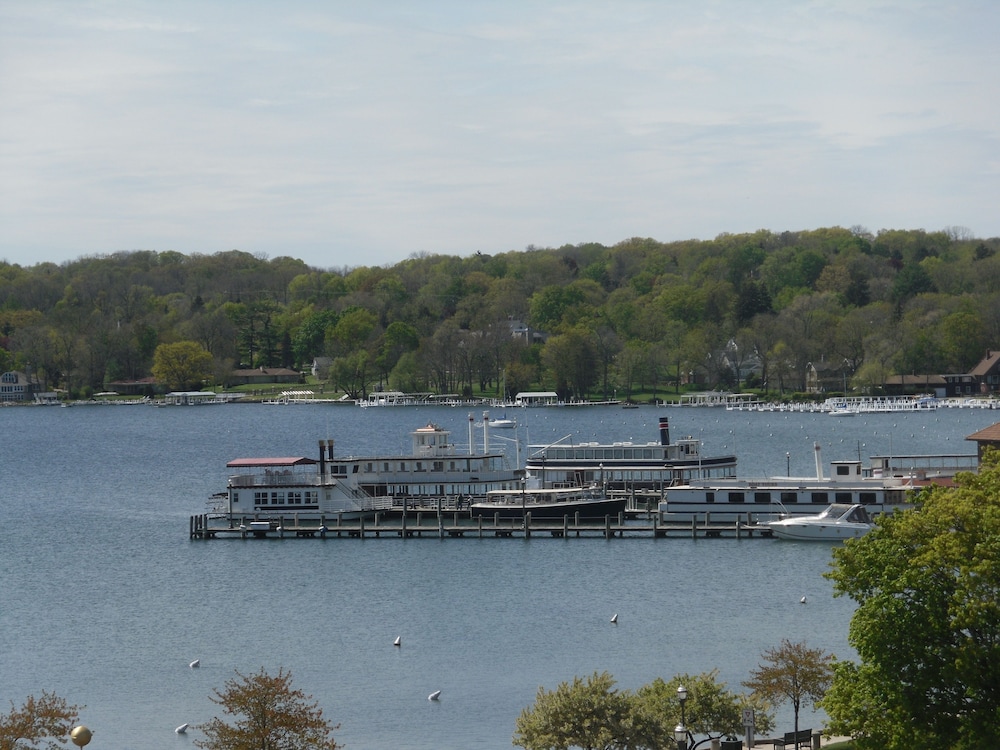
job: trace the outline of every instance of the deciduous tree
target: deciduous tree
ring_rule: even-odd
[[[183,341],[170,344],[161,344],[155,351],[152,372],[155,377],[173,389],[182,389],[200,386],[212,373],[212,357],[209,352],[193,341]]]
[[[77,721],[80,707],[68,704],[66,700],[50,692],[42,691],[40,698],[29,696],[20,708],[11,703],[11,712],[0,716],[0,750],[13,750],[17,747],[46,748],[50,749],[64,747],[68,741],[71,729]]]
[[[830,730],[855,736],[858,749],[915,750],[942,747],[963,750],[995,746],[1000,732],[1000,490],[1000,454],[992,452],[984,456],[978,474],[959,474],[957,488],[937,487],[920,497],[917,508],[883,518],[871,533],[834,551],[834,568],[829,574],[837,594],[849,596],[859,604],[850,625],[849,639],[860,660],[837,662],[832,686],[821,704],[831,719]]]
[[[223,691],[215,691],[212,701],[222,707],[225,714],[233,718],[233,724],[218,717],[196,728],[205,734],[205,740],[196,740],[194,744],[208,750],[334,750],[339,747],[332,737],[332,732],[339,728],[324,717],[323,712],[316,702],[300,690],[292,688],[292,674],[283,670],[272,676],[262,668],[258,673],[246,676],[237,671],[236,677],[227,682]]]
[[[830,684],[833,672],[833,656],[818,649],[809,649],[804,642],[793,643],[784,638],[779,647],[766,650],[762,653],[763,661],[751,674],[751,678],[743,683],[755,695],[777,704],[791,702],[794,714],[794,730],[798,733],[800,708],[804,705],[817,702],[822,698]]]

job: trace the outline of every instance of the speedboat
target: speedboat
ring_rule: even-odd
[[[833,503],[817,515],[792,516],[769,522],[765,525],[777,537],[781,539],[807,541],[838,541],[862,536],[873,528],[874,524],[863,504],[839,504]]]

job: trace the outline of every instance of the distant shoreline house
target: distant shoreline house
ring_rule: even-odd
[[[911,375],[896,375],[886,378],[885,389],[889,395],[913,395],[923,393],[931,393],[940,398],[968,397],[1000,394],[1000,351],[988,350],[982,360],[967,373]]]
[[[9,371],[0,374],[0,403],[11,403],[32,401],[37,390],[37,383],[33,382],[23,371]]]

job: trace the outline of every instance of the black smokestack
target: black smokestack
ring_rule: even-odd
[[[660,417],[659,422],[659,428],[661,445],[670,445],[669,426],[669,421],[667,417]]]

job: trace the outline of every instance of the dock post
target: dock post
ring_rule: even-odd
[[[612,535],[611,533],[610,520],[610,515],[605,515],[605,538],[610,539]]]
[[[481,514],[477,516],[478,526],[478,535],[481,540],[483,537],[483,517]]]
[[[531,537],[531,531],[530,527],[531,523],[531,514],[529,510],[524,516],[524,528],[525,538],[527,539]]]
[[[279,516],[278,523],[278,528],[279,538],[284,538],[284,527],[285,525],[283,516]]]
[[[569,518],[568,515],[563,515],[563,537],[566,538],[568,531],[568,522]]]
[[[576,537],[580,537],[580,520],[579,511],[574,512],[574,523],[576,531]]]
[[[444,539],[444,522],[440,507],[440,497],[438,500],[438,511],[437,515],[438,523],[438,532],[439,538]]]
[[[692,538],[695,539],[697,538],[697,514],[693,512],[691,523],[691,530]]]
[[[407,515],[405,499],[404,499],[402,516],[401,519],[401,535],[404,539],[407,534]]]
[[[624,512],[620,512],[618,518],[618,523],[619,527],[618,534],[619,536],[623,536],[624,532],[625,516]]]
[[[365,519],[363,514],[359,518],[359,538],[364,540],[365,532]]]

